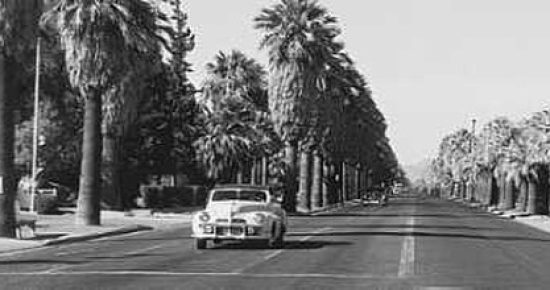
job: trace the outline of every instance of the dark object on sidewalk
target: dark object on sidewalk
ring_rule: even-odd
[[[16,216],[16,237],[20,239],[29,238],[31,238],[29,237],[25,237],[24,232],[24,228],[27,228],[31,230],[31,237],[32,237],[34,237],[36,230],[36,223],[37,219],[36,215],[35,215],[31,213],[24,213],[18,212]]]

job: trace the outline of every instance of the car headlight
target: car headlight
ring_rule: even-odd
[[[200,221],[204,222],[208,222],[210,219],[210,215],[206,212],[201,212],[198,217]]]
[[[258,224],[261,224],[265,222],[266,218],[265,214],[260,213],[256,213],[253,217],[253,221]]]

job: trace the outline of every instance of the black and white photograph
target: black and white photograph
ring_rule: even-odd
[[[0,0],[0,289],[132,289],[338,289],[472,290],[477,289],[550,289],[550,2],[546,0],[15,0]]]

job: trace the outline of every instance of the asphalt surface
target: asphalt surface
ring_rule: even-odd
[[[285,248],[278,250],[235,244],[226,244],[205,250],[194,250],[188,224],[169,230],[137,233],[129,235],[0,255],[0,289],[7,289],[550,289],[550,235],[525,226],[447,201],[411,197],[394,199],[385,207],[356,207],[315,217],[291,217]]]

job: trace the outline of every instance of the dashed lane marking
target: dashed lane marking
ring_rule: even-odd
[[[410,215],[408,222],[409,227],[410,225],[410,230],[409,234],[404,237],[398,273],[398,277],[405,277],[414,275],[415,267],[415,239],[412,233],[414,229],[415,220],[414,215]]]

